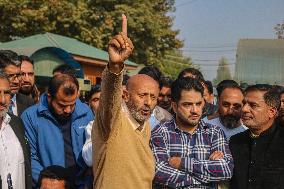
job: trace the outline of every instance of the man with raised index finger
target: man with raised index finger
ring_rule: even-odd
[[[153,110],[157,103],[157,99],[159,92],[159,85],[155,80],[148,76],[143,74],[139,74],[131,77],[128,81],[123,102],[122,97],[122,86],[123,70],[124,66],[123,62],[129,57],[133,50],[133,45],[131,41],[127,36],[127,25],[126,17],[122,16],[123,22],[122,33],[118,34],[110,41],[108,49],[109,57],[109,63],[103,72],[103,76],[101,88],[101,95],[99,107],[96,113],[96,117],[94,125],[92,129],[93,157],[94,189],[148,189],[152,188],[152,181],[154,176],[155,166],[153,155],[149,145],[150,135],[150,126],[148,120]]]

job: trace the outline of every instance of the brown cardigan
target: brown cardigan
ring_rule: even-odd
[[[146,123],[145,127],[142,131],[134,130],[130,120],[125,112],[121,109],[122,99],[122,74],[114,74],[105,69],[103,76],[102,89],[99,108],[98,113],[97,111],[95,122],[92,129],[93,157],[94,189],[148,189],[152,188],[152,181],[154,176],[155,166],[153,155],[149,145],[150,135],[150,126],[148,122]]]

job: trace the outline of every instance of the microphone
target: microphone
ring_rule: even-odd
[[[11,175],[12,174],[8,173],[7,178],[8,189],[13,189],[12,180]]]

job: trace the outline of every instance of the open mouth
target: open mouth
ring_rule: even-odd
[[[27,87],[31,87],[31,84],[22,84],[22,86]]]
[[[252,119],[252,117],[247,115],[243,115],[242,118],[242,120],[248,120]]]
[[[150,114],[150,110],[146,109],[142,109],[141,113],[142,111],[142,115],[146,116]]]
[[[11,86],[10,89],[13,90],[18,90],[20,88],[17,86]]]
[[[8,108],[5,106],[1,106],[0,104],[0,111],[6,110]]]

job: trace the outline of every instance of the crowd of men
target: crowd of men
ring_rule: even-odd
[[[33,61],[27,57],[8,50],[0,50],[0,189],[71,189],[75,188],[90,189],[167,189],[174,188],[187,189],[191,188],[208,189],[222,188],[241,189],[284,189],[284,87],[265,84],[252,85],[243,90],[235,80],[223,80],[217,86],[217,96],[214,101],[212,82],[205,80],[201,72],[194,68],[183,69],[175,80],[165,77],[155,66],[147,66],[133,76],[124,76],[124,62],[132,54],[134,47],[127,35],[127,20],[123,14],[122,32],[112,38],[108,45],[109,62],[103,73],[101,85],[94,86],[83,103],[79,98],[80,90],[74,69],[66,65],[60,65],[53,72],[54,76],[50,79],[47,90],[40,91],[35,84]]]

